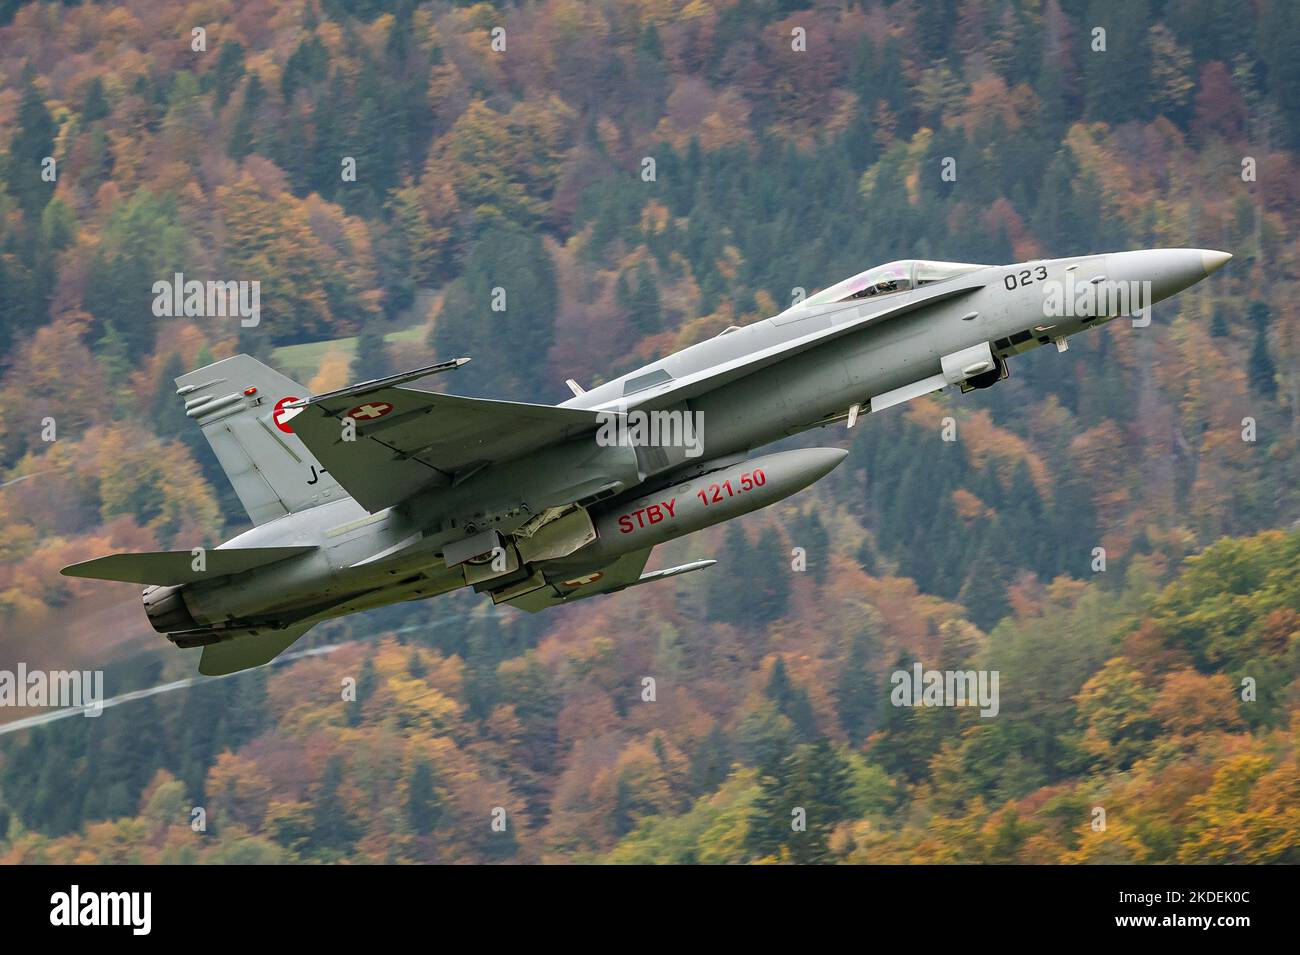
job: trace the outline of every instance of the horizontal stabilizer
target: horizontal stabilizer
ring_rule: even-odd
[[[141,552],[110,555],[70,565],[60,570],[64,576],[159,585],[176,585],[239,573],[316,550],[314,546],[291,546],[285,547],[237,548],[208,550],[202,554],[202,562],[192,551]]]
[[[205,646],[199,664],[199,674],[210,676],[224,675],[266,664],[285,651],[314,624],[294,624],[282,630],[272,630],[261,633],[240,636],[230,640]]]

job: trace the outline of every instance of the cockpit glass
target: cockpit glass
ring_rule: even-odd
[[[987,267],[979,264],[944,262],[935,262],[918,260],[915,264],[914,281],[917,287],[943,281]]]
[[[972,262],[933,262],[916,259],[904,259],[861,272],[834,285],[803,301],[802,305],[827,305],[860,299],[868,299],[930,285],[983,269],[988,269],[988,265],[977,265]]]
[[[869,269],[824,290],[805,300],[801,306],[819,306],[893,294],[951,279],[987,267],[980,264],[910,260],[901,260]]]
[[[902,261],[879,266],[861,273],[820,292],[806,300],[805,305],[822,305],[902,292],[911,288],[911,262]]]

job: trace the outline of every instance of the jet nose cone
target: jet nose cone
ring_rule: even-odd
[[[1230,253],[1214,250],[1201,250],[1201,261],[1203,270],[1207,276],[1213,273],[1227,263],[1233,257]]]
[[[1108,254],[1106,279],[1132,287],[1137,282],[1143,289],[1138,298],[1144,302],[1159,302],[1201,281],[1230,258],[1228,254],[1211,250],[1190,249],[1151,249]]]

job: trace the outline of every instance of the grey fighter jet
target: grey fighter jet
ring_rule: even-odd
[[[569,381],[574,397],[557,406],[460,397],[409,387],[411,381],[460,366],[462,358],[317,395],[246,355],[236,355],[177,378],[177,394],[207,438],[255,526],[215,549],[110,555],[63,568],[66,575],[147,584],[142,597],[149,622],[179,647],[203,646],[200,673],[223,674],[269,662],[319,621],[399,601],[428,598],[467,586],[517,608],[535,611],[710,566],[709,559],[645,573],[653,546],[769,505],[805,488],[835,468],[847,453],[835,447],[753,455],[754,449],[798,432],[866,415],[943,388],[986,389],[1007,376],[1009,357],[1053,342],[1063,352],[1071,335],[1121,316],[1138,314],[1221,268],[1232,256],[1216,251],[1179,249],[1120,252],[997,266],[914,260],[894,262],[859,273],[763,321],[723,332],[588,391]]]

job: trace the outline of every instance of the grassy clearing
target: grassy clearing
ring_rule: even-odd
[[[300,381],[306,381],[317,373],[326,354],[335,351],[343,352],[350,362],[355,352],[357,337],[349,337],[283,346],[276,349],[272,352],[274,363],[283,373]],[[421,343],[428,327],[422,323],[385,334],[384,339],[387,345]]]

